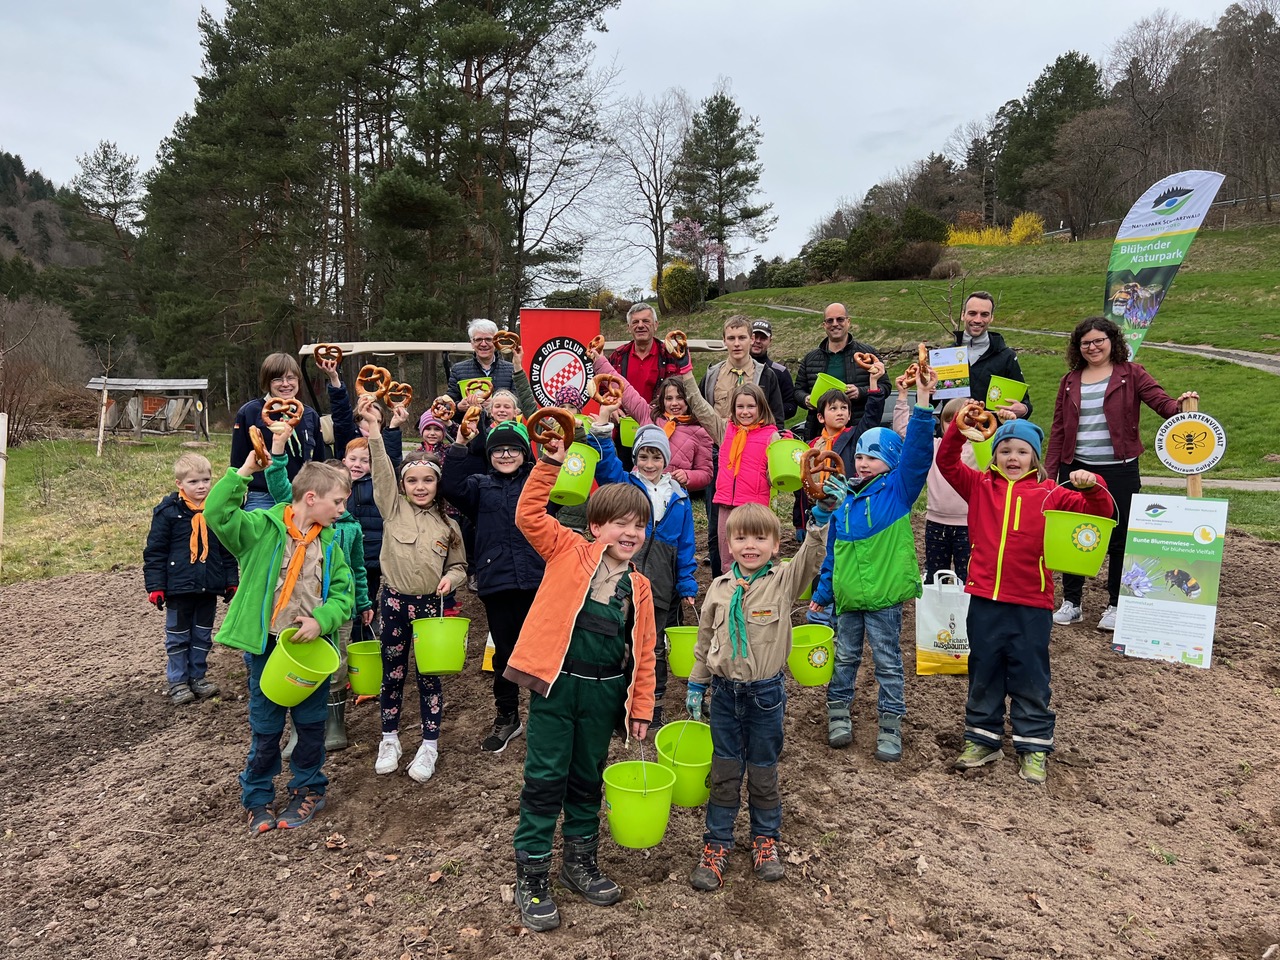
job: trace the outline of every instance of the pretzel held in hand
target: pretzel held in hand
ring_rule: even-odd
[[[688,339],[685,333],[679,330],[674,330],[663,340],[663,345],[668,354],[675,358],[679,359],[684,357],[688,348]]]
[[[856,364],[863,369],[870,370],[878,359],[875,354],[863,352],[854,352],[853,357]]]
[[[602,352],[604,349],[606,341],[602,334],[598,334],[589,342],[588,347],[592,352]]]
[[[438,397],[432,402],[430,410],[434,415],[443,420],[450,421],[456,414],[456,404],[454,400],[446,394]]]
[[[810,448],[805,450],[801,458],[802,480],[806,494],[812,501],[817,502],[828,497],[822,488],[830,476],[843,476],[843,459],[832,450],[822,450]]]
[[[313,350],[313,358],[317,361],[323,361],[337,363],[341,363],[344,356],[342,349],[335,344],[325,343],[318,343]]]
[[[250,425],[248,430],[249,436],[258,464],[264,468],[269,467],[272,461],[272,457],[266,446],[264,435],[260,429],[255,425]]]
[[[357,393],[376,396],[380,398],[384,397],[392,382],[390,371],[374,364],[366,364],[359,372],[356,379]]]
[[[562,440],[566,446],[572,442],[575,433],[576,419],[570,411],[559,408],[540,408],[529,418],[528,425],[530,437],[541,445],[557,439]],[[546,421],[552,421],[551,426],[547,425]]]
[[[413,390],[410,384],[392,381],[384,394],[384,400],[389,406],[406,405],[411,404],[413,397]]]
[[[283,398],[272,396],[264,404],[262,411],[262,421],[269,426],[274,420],[281,419],[286,421],[292,426],[296,426],[302,418],[305,408],[302,402],[294,398]]]
[[[493,384],[491,380],[478,380],[468,385],[467,394],[470,397],[476,397],[482,402],[488,399],[493,392]]]
[[[910,386],[917,385],[920,373],[920,367],[918,363],[912,362],[897,381],[906,386]]]
[[[474,406],[467,410],[462,419],[459,429],[459,438],[465,442],[476,436],[479,430],[479,421],[481,410],[480,406]]]
[[[519,335],[510,331],[501,330],[494,334],[494,342],[496,348],[506,354],[510,354],[516,350],[520,349],[521,343]]]
[[[995,433],[999,423],[998,419],[992,412],[985,409],[980,402],[970,402],[963,407],[957,416],[958,430],[968,439],[975,442],[980,442],[990,439]]]
[[[626,383],[621,377],[614,374],[598,374],[592,378],[588,392],[589,397],[595,398],[603,406],[610,406],[620,404],[625,392]]]

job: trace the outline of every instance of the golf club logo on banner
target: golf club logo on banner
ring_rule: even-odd
[[[585,395],[591,371],[584,344],[571,337],[560,336],[550,338],[535,351],[530,367],[529,379],[535,396],[541,406],[554,406],[556,392],[567,386],[574,388]]]

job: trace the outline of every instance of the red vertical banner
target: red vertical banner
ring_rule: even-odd
[[[593,371],[586,352],[587,344],[600,333],[600,311],[592,309],[523,308],[520,312],[519,331],[527,374],[535,397],[541,406],[554,406],[555,392],[565,386],[576,388],[585,395]],[[595,410],[594,400],[588,407]]]

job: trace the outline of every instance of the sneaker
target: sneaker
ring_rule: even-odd
[[[287,807],[279,816],[277,823],[277,829],[294,829],[309,823],[324,806],[325,798],[323,794],[318,794],[304,787],[293,792]]]
[[[1042,784],[1046,782],[1047,776],[1047,753],[1042,751],[1036,751],[1019,754],[1019,776],[1026,781],[1036,784]]]
[[[828,704],[828,742],[830,747],[838,749],[849,746],[852,741],[852,724],[849,706],[841,704]]]
[[[384,739],[379,744],[378,755],[375,765],[375,773],[381,775],[390,774],[396,772],[402,753],[401,745],[398,739]]]
[[[187,683],[176,683],[169,686],[168,695],[173,705],[178,706],[184,705],[195,701],[197,696]]]
[[[1068,600],[1064,600],[1059,608],[1053,615],[1053,622],[1057,624],[1064,625],[1081,622],[1083,618],[1082,607]]]
[[[499,714],[494,721],[492,731],[482,742],[482,751],[497,755],[504,751],[510,741],[524,731],[518,712],[505,715]]]
[[[1109,605],[1104,612],[1098,624],[1097,629],[1103,631],[1113,632],[1115,630],[1117,609],[1116,605]]]
[[[772,882],[783,879],[785,873],[785,867],[780,859],[777,847],[777,842],[774,838],[756,837],[753,843],[753,856],[754,872],[758,879],[768,882]]]
[[[880,714],[875,758],[883,762],[899,762],[902,756],[901,717],[896,715],[886,714]]]
[[[202,677],[191,681],[189,687],[191,691],[197,699],[204,700],[218,695],[220,691],[217,685],[206,678]]]
[[[251,834],[255,836],[275,829],[277,825],[277,817],[270,806],[260,806],[249,810],[249,826]]]
[[[1001,748],[967,740],[962,751],[953,763],[953,768],[961,770],[974,769],[999,760],[1002,756]]]
[[[691,885],[697,890],[712,891],[718,889],[723,885],[722,877],[729,852],[728,848],[718,843],[707,842],[704,847],[699,864],[695,867],[690,876]]]
[[[419,747],[407,771],[409,777],[419,783],[424,783],[431,779],[434,773],[438,756],[438,745],[436,741],[423,741]]]

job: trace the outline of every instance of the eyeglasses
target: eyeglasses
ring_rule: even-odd
[[[491,337],[478,337],[472,338],[471,342],[476,345],[483,344],[490,344],[494,343],[494,339]]]
[[[828,324],[843,323],[848,321],[848,316],[834,316],[830,317],[824,318],[824,324]]]
[[[523,451],[519,448],[513,447],[499,447],[491,451],[491,455],[498,458],[512,458],[523,455]]]
[[[297,383],[299,378],[293,374],[284,375],[272,378],[271,383],[285,383],[290,382]]]
[[[1104,337],[1099,339],[1086,340],[1082,340],[1079,345],[1081,349],[1100,349],[1110,344],[1110,337]]]

